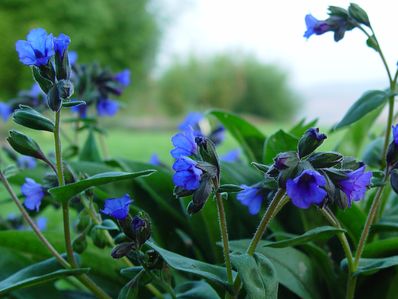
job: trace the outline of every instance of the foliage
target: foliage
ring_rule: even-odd
[[[159,86],[158,97],[160,102],[170,114],[182,114],[192,109],[217,108],[255,115],[270,119],[283,120],[289,119],[297,107],[297,96],[289,86],[287,74],[276,66],[262,63],[255,58],[247,56],[238,59],[232,54],[220,55],[207,59],[200,59],[192,57],[186,61],[175,62],[162,74],[158,82]]]

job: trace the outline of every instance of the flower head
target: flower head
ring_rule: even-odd
[[[393,140],[396,145],[398,145],[398,124],[394,126],[392,126],[393,137]]]
[[[130,81],[131,73],[129,69],[126,69],[118,73],[114,76],[114,79],[118,82],[123,86],[127,87],[130,83]]]
[[[181,157],[177,159],[173,165],[173,168],[176,172],[173,177],[173,181],[176,186],[181,187],[186,190],[195,190],[199,187],[202,173],[204,172],[195,166],[198,164],[193,160],[187,157]]]
[[[352,201],[358,201],[364,198],[366,192],[371,180],[372,176],[372,172],[365,172],[365,165],[347,174],[347,178],[340,181],[339,185],[343,192],[347,195],[348,199],[348,205],[351,206]]]
[[[220,157],[220,160],[225,162],[229,162],[231,163],[236,162],[240,160],[241,152],[239,148],[230,151]]]
[[[110,99],[100,99],[97,104],[97,112],[99,116],[113,116],[117,113],[119,109],[119,105],[118,102]]]
[[[325,21],[320,21],[310,14],[305,15],[305,21],[307,29],[305,33],[304,32],[304,37],[308,39],[311,35],[315,34],[317,35],[321,35],[331,30],[331,26]]]
[[[34,157],[26,156],[19,156],[17,160],[18,167],[24,169],[31,169],[35,168],[37,163],[36,164],[36,159],[32,158]]]
[[[6,103],[2,102],[0,102],[0,116],[3,120],[5,123],[8,120],[12,113],[12,109],[10,105]]]
[[[106,215],[111,216],[119,220],[121,220],[125,219],[128,215],[129,211],[129,207],[132,202],[132,200],[128,194],[127,194],[122,197],[118,198],[107,199],[105,202],[104,209],[100,211]]]
[[[78,57],[78,55],[76,51],[68,51],[68,56],[70,65],[74,65],[77,61]]]
[[[34,180],[30,178],[26,178],[24,183],[21,188],[21,192],[26,198],[24,202],[25,207],[30,210],[34,210],[38,211],[45,194],[44,192],[44,188],[39,184],[34,181]]]
[[[300,208],[309,208],[311,204],[321,204],[326,196],[327,195],[326,191],[322,189],[326,184],[326,179],[320,174],[317,171],[308,169],[303,171],[300,175],[293,179],[289,179],[286,184],[286,190],[288,195],[291,199],[294,205]]]
[[[88,107],[87,104],[82,104],[75,106],[71,107],[71,111],[78,114],[80,118],[86,118],[87,116],[87,111]],[[72,101],[76,101],[78,100],[72,99]]]
[[[190,112],[185,118],[178,128],[181,130],[187,130],[191,127],[196,129],[198,127],[198,129],[194,131],[200,130],[198,126],[199,123],[204,117],[204,116],[202,113],[198,112]]]
[[[32,65],[39,66],[46,65],[51,58],[54,54],[54,44],[53,35],[48,33],[41,28],[31,30],[27,36],[27,40],[18,40],[16,44],[16,49],[19,55],[19,58],[22,63],[26,65]]]
[[[62,33],[59,36],[54,38],[54,47],[55,53],[61,57],[61,59],[63,58],[64,54],[68,47],[71,41],[70,37]]]
[[[175,147],[171,152],[171,154],[174,158],[178,158],[182,156],[190,156],[196,154],[198,150],[198,147],[195,141],[195,136],[192,128],[190,126],[188,129],[182,132],[178,133],[172,137],[172,142]]]
[[[262,191],[262,189],[258,187],[249,186],[245,185],[241,185],[241,186],[244,190],[240,191],[237,195],[237,200],[239,200],[242,204],[247,206],[250,214],[254,215],[258,214],[261,208],[262,203],[264,200],[264,196],[261,191]]]

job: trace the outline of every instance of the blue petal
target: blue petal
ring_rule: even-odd
[[[29,42],[22,40],[18,40],[16,43],[16,51],[18,52],[19,58],[19,59],[23,64],[28,65],[34,65],[36,61],[36,57],[33,49]]]

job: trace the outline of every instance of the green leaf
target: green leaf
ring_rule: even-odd
[[[99,150],[96,141],[94,133],[95,132],[91,129],[90,128],[87,138],[83,147],[79,155],[79,160],[82,161],[86,161],[97,162],[101,161],[101,158]]]
[[[55,258],[50,258],[50,259],[34,264],[22,269],[10,276],[6,279],[0,282],[0,296],[8,293],[14,290],[45,283],[54,280],[65,277],[65,276],[76,275],[86,273],[91,269],[87,268],[65,269],[57,262]]]
[[[382,159],[382,153],[384,142],[384,137],[378,137],[367,144],[365,148],[361,159],[367,166],[375,168],[379,168],[381,167]]]
[[[264,145],[264,156],[263,161],[265,164],[269,164],[273,162],[273,158],[279,153],[289,151],[293,151],[297,150],[298,139],[292,135],[283,131],[284,130],[280,130],[275,133],[267,138]]]
[[[398,237],[391,237],[387,239],[378,240],[370,243],[366,245],[362,256],[366,258],[373,258],[389,256],[394,255],[398,255]]]
[[[220,299],[219,295],[217,293],[209,284],[204,281],[191,281],[178,285],[175,289],[176,297],[179,299]]]
[[[324,226],[320,227],[317,227],[308,231],[301,235],[295,235],[283,233],[281,234],[284,235],[291,236],[291,238],[275,242],[271,242],[264,245],[264,247],[282,248],[284,247],[301,245],[302,244],[316,240],[321,240],[328,239],[340,232],[345,232],[345,230],[336,228],[331,226]],[[277,233],[276,235],[281,235]]]
[[[303,253],[291,247],[277,249],[263,246],[269,243],[266,241],[260,241],[256,251],[257,252],[262,254],[270,260],[274,266],[276,270],[279,283],[281,284],[301,298],[306,299],[314,299],[321,298],[318,288],[317,277],[310,259]],[[249,240],[230,241],[230,247],[233,252],[245,253],[250,241]]]
[[[264,143],[265,138],[266,138],[264,134],[251,124],[234,114],[220,110],[212,110],[207,113],[214,116],[226,127],[226,128],[231,134],[235,138],[242,148],[247,158],[251,162],[256,161],[261,163],[262,155],[262,150]]]
[[[153,243],[147,242],[150,247],[159,253],[166,263],[173,269],[191,274],[195,274],[199,276],[207,279],[221,286],[227,290],[232,292],[232,287],[227,281],[226,268],[210,264],[189,258],[180,255],[157,246]],[[234,271],[234,277],[236,274]]]
[[[110,219],[104,219],[100,225],[95,225],[96,230],[97,229],[108,230],[114,230],[118,231],[119,229],[119,228],[115,222],[114,222]]]
[[[380,90],[371,90],[362,95],[350,108],[347,112],[343,118],[332,130],[337,130],[347,126],[359,120],[367,114],[380,106],[384,105],[389,95],[384,91]]]
[[[120,291],[119,296],[118,294],[118,299],[133,299],[138,298],[138,284],[141,278],[145,272],[145,270],[142,270],[136,274],[134,278],[131,279]]]
[[[68,107],[66,108],[73,107],[81,105],[86,105],[86,102],[81,100],[75,100],[71,101],[71,100],[68,101],[64,100],[63,103],[63,107]]]
[[[74,183],[59,187],[52,188],[48,190],[48,191],[54,199],[61,201],[67,200],[89,188],[118,181],[136,178],[137,177],[147,176],[155,172],[155,170],[146,170],[142,171],[133,173],[123,172],[111,172],[101,173],[79,181]]]
[[[257,253],[252,256],[245,253],[243,254],[231,254],[231,262],[237,270],[247,294],[247,299],[268,298],[270,299],[277,298],[278,290],[278,283],[276,271],[270,260],[263,255]]]
[[[353,242],[356,244],[358,243],[360,236],[362,232],[363,226],[366,220],[366,216],[364,212],[357,205],[353,205],[348,209],[343,210],[339,209],[337,211],[336,216],[346,230]]]
[[[398,265],[398,256],[390,256],[392,257],[380,258],[363,258],[359,260],[359,265],[357,269],[358,270],[353,273],[354,276],[363,275],[367,275],[372,274],[386,268],[393,267]],[[348,260],[344,259],[341,266],[344,268],[347,267],[347,261]]]
[[[30,107],[25,105],[20,105],[18,109],[14,111],[13,115],[13,119],[16,123],[29,128],[37,130],[42,130],[50,132],[54,132],[55,126],[53,122],[37,111]]]

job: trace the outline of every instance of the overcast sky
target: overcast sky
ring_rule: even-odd
[[[322,36],[313,36],[308,40],[303,38],[305,27],[304,17],[307,13],[311,13],[319,19],[325,19],[328,5],[347,7],[351,1],[301,0],[283,1],[249,0],[165,0],[169,10],[177,12],[176,17],[172,19],[169,28],[166,32],[165,41],[160,59],[160,65],[164,66],[171,61],[173,57],[180,57],[192,53],[204,55],[231,50],[241,50],[257,55],[262,61],[279,63],[291,73],[292,83],[300,88],[304,88],[322,83],[334,82],[371,81],[382,81],[385,77],[385,72],[375,52],[365,46],[365,36],[359,31],[348,32],[345,38],[337,44],[333,40],[333,35],[329,33]],[[390,65],[394,68],[398,57],[398,37],[396,21],[398,10],[398,5],[396,1],[378,0],[359,0],[355,2],[367,10],[374,28]]]

